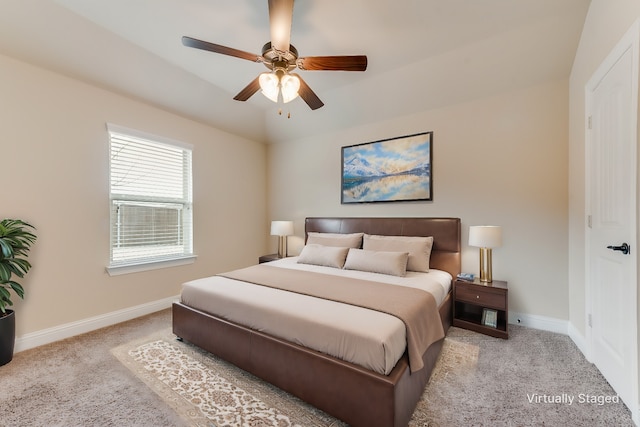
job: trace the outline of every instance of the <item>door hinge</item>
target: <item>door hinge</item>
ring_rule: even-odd
[[[588,228],[592,228],[592,217],[593,216],[589,215],[587,217],[587,224]]]
[[[591,327],[592,327],[592,315],[590,314],[588,314],[588,326]]]
[[[592,116],[589,116],[588,119],[588,125],[587,123],[588,129],[592,129]]]

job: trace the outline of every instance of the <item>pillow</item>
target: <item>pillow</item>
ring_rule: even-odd
[[[433,244],[433,237],[386,236],[365,234],[363,241],[363,249],[367,250],[382,251],[408,252],[409,256],[407,266],[408,271],[428,272],[430,256]]]
[[[309,232],[306,244],[318,244],[328,246],[354,248],[362,248],[362,243],[363,233],[339,234],[341,233],[329,233]]]
[[[373,251],[350,248],[344,265],[344,269],[364,271],[399,276],[405,276],[409,252],[397,252]]]
[[[304,246],[298,258],[297,263],[317,265],[338,268],[342,268],[344,264],[349,248],[333,247],[314,244]]]

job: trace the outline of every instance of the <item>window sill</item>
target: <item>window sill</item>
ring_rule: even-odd
[[[159,269],[190,264],[194,263],[197,257],[195,254],[190,256],[187,256],[162,260],[119,265],[106,267],[107,273],[112,276],[134,273]]]

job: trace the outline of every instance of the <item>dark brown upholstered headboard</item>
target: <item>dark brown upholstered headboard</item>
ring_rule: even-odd
[[[461,223],[459,218],[402,218],[398,217],[380,218],[351,217],[343,218],[317,217],[310,217],[305,219],[305,243],[308,232],[345,233],[363,232],[369,234],[399,236],[418,236],[423,237],[434,236],[434,243],[430,260],[430,267],[436,269],[447,271],[455,277],[461,270]]]

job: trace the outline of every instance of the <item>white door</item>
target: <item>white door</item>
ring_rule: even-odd
[[[638,402],[637,347],[637,257],[639,249],[636,244],[636,171],[638,63],[637,48],[640,35],[635,25],[633,30],[626,36],[600,67],[586,87],[587,127],[587,210],[589,214],[587,232],[587,310],[590,327],[590,341],[591,359],[631,411],[636,419]]]

